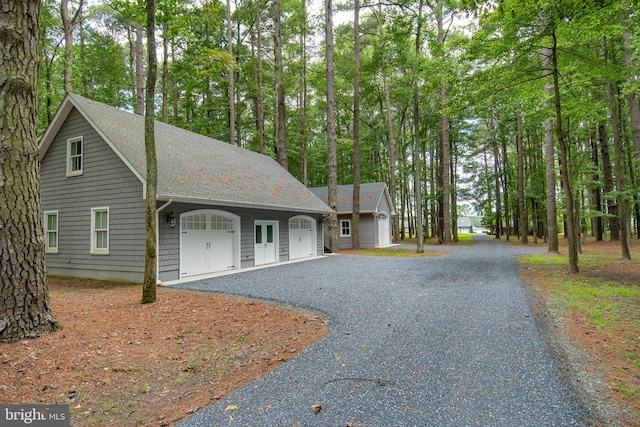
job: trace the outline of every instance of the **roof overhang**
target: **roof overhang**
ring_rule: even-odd
[[[158,194],[157,200],[164,201],[172,199],[174,203],[180,203],[178,202],[216,206],[267,210],[269,210],[302,213],[325,214],[330,214],[332,210],[311,209],[287,206],[269,205],[260,204],[248,202],[240,202],[225,200],[204,199],[173,195]]]

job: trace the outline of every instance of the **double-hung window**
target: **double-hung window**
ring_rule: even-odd
[[[91,213],[92,217],[91,222],[91,254],[109,254],[109,207],[105,208],[92,208]]]
[[[44,225],[45,243],[46,253],[58,253],[58,211],[49,211],[44,213]]]
[[[341,220],[340,223],[340,236],[343,237],[347,237],[351,236],[350,229],[350,220]]]
[[[83,137],[76,137],[78,138],[67,139],[67,176],[73,176],[82,175],[83,171]]]

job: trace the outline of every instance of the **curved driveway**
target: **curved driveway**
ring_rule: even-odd
[[[319,310],[330,316],[331,334],[307,348],[302,354],[224,400],[187,420],[180,426],[460,426],[483,425],[516,426],[558,426],[585,425],[588,412],[563,383],[559,371],[530,309],[530,299],[517,276],[513,256],[535,250],[510,245],[478,235],[474,246],[432,248],[451,251],[447,256],[432,258],[387,258],[341,255],[210,279],[176,286],[185,289],[240,294]],[[237,405],[237,411],[223,412],[228,405]],[[318,402],[323,406],[317,414],[311,407]]]

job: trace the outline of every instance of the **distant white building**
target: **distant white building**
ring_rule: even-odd
[[[473,233],[473,227],[471,223],[471,219],[468,217],[462,217],[458,218],[458,233]]]

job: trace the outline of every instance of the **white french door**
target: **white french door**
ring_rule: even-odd
[[[266,264],[274,263],[278,261],[278,221],[255,221],[254,226],[255,262],[255,266]]]

